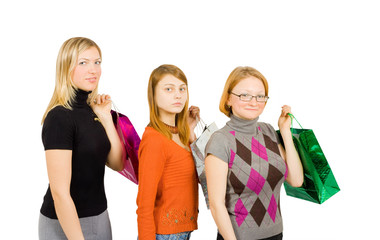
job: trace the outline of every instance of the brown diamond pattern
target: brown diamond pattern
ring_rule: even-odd
[[[236,154],[250,166],[251,166],[251,151],[239,141],[236,138],[236,145],[237,149]]]
[[[267,136],[264,134],[263,134],[265,145],[266,148],[279,155],[280,155],[279,148],[278,149],[278,144],[276,142],[272,141],[272,139],[268,136]]]
[[[269,165],[268,174],[267,178],[267,182],[268,182],[272,189],[273,190],[274,190],[277,184],[282,178],[284,175],[275,167],[270,164]]]
[[[241,182],[233,172],[231,172],[230,177],[231,186],[232,186],[235,193],[239,195],[242,193],[245,187],[246,186],[242,183]]]
[[[258,197],[257,199],[253,205],[250,211],[251,216],[253,217],[258,226],[260,226],[262,222],[267,211],[263,204]]]

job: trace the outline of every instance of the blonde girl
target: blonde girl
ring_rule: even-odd
[[[104,177],[105,165],[118,172],[123,168],[121,144],[113,124],[110,112],[111,106],[110,95],[97,95],[98,85],[101,74],[101,64],[102,58],[100,49],[96,43],[88,38],[77,37],[69,39],[63,43],[58,55],[56,67],[56,83],[52,98],[43,117],[42,140],[44,144],[49,183],[40,212],[39,225],[39,239],[53,240],[58,239],[112,239],[111,228],[107,210],[107,201],[104,188]]]

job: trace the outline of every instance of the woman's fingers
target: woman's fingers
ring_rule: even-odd
[[[286,115],[287,117],[288,113],[291,113],[291,107],[287,105],[283,105],[285,106],[282,106],[282,114],[281,115],[285,117]]]
[[[194,118],[199,117],[200,113],[200,111],[199,107],[195,106],[192,106],[189,108],[190,116]]]
[[[108,103],[111,99],[110,95],[104,94],[98,94],[95,99],[94,102],[96,104],[100,105],[104,103]]]

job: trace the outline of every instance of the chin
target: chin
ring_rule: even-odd
[[[90,86],[92,87],[88,87],[84,89],[82,89],[88,92],[91,91],[91,92],[95,90],[96,88],[96,86]]]

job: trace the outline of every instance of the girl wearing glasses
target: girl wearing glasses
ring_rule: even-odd
[[[189,145],[195,138],[194,129],[199,118],[199,108],[191,106],[188,110],[188,93],[186,76],[178,67],[171,65],[161,65],[152,72],[148,85],[148,98],[150,113],[150,121],[143,134],[139,149],[139,181],[137,201],[138,229],[138,240],[185,240],[190,238],[190,233],[197,228],[198,204],[198,184],[196,171]]]
[[[236,67],[228,78],[224,88],[219,107],[220,111],[230,118],[224,127],[214,133],[206,146],[206,154],[205,165],[210,205],[211,212],[218,228],[218,234],[217,239],[234,240],[271,239],[275,240],[282,239],[282,220],[280,208],[280,190],[284,180],[293,186],[301,186],[303,182],[303,170],[300,160],[293,143],[290,128],[291,120],[287,113],[291,113],[290,106],[283,106],[281,114],[278,121],[278,125],[284,142],[285,151],[274,128],[268,123],[258,122],[259,117],[264,110],[268,98],[268,83],[264,76],[254,68],[248,67]]]

